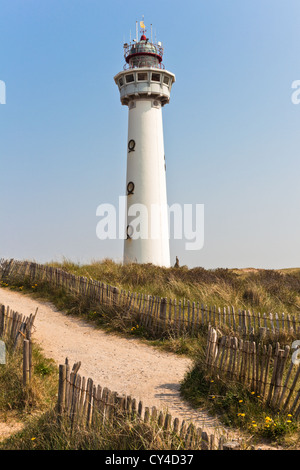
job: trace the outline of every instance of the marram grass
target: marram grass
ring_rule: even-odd
[[[221,269],[208,270],[201,267],[189,269],[185,266],[178,268],[164,268],[155,266],[151,264],[133,264],[122,265],[106,258],[105,260],[82,265],[66,260],[61,263],[54,262],[48,263],[66,271],[78,275],[89,277],[132,292],[137,292],[180,300],[184,298],[188,300],[210,305],[215,305],[219,307],[231,305],[238,309],[249,309],[260,313],[283,312],[293,314],[300,313],[300,269],[278,271],[280,270],[253,270]]]

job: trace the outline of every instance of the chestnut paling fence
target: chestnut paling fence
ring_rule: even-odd
[[[227,440],[224,434],[219,433],[218,437],[214,434],[209,434],[201,428],[197,427],[191,422],[181,421],[177,418],[173,419],[168,412],[159,411],[156,407],[144,407],[143,402],[129,396],[119,394],[97,384],[90,378],[81,377],[78,373],[81,363],[75,363],[71,371],[67,358],[64,364],[59,365],[59,378],[57,412],[58,422],[62,422],[64,418],[68,420],[72,429],[83,428],[99,430],[103,426],[107,425],[118,426],[118,423],[126,421],[140,423],[150,426],[155,433],[168,449],[219,450],[225,450],[230,449],[231,442]],[[240,441],[237,447],[241,446],[243,441]]]
[[[142,402],[128,396],[113,392],[106,387],[96,386],[91,378],[86,379],[78,374],[81,363],[75,363],[71,371],[67,358],[64,364],[59,366],[58,398],[56,410],[58,424],[63,417],[67,418],[72,429],[79,428],[99,429],[107,424],[116,425],[124,420],[137,421],[150,426],[168,448],[179,449],[225,450],[231,447],[224,434],[210,434],[190,423],[182,422],[177,418],[173,419],[169,413],[160,411],[155,407],[144,407]],[[23,385],[26,390],[30,386],[32,375],[32,345],[31,334],[37,311],[28,317],[12,310],[7,306],[0,304],[0,339],[10,344],[13,351],[20,347],[23,342]],[[234,444],[240,446],[242,442]]]
[[[0,339],[4,341],[4,343],[10,346],[13,352],[22,345],[23,359],[23,386],[26,387],[30,385],[32,373],[32,344],[31,335],[34,322],[37,311],[33,314],[27,317],[20,313],[14,311],[8,306],[0,305]]]
[[[294,351],[288,344],[282,348],[278,342],[273,346],[246,340],[232,336],[220,336],[215,328],[209,326],[206,353],[206,365],[208,373],[213,377],[217,376],[221,377],[227,381],[239,382],[246,386],[272,408],[282,411],[292,413],[294,417],[299,419],[300,415],[300,391],[299,387],[300,379],[300,367],[297,350]]]
[[[142,293],[129,292],[93,279],[82,276],[77,276],[58,268],[32,262],[0,259],[0,280],[24,281],[29,280],[33,283],[46,282],[55,287],[60,287],[71,293],[85,296],[100,304],[117,307],[120,315],[128,320],[136,321],[148,331],[158,336],[167,331],[177,335],[185,333],[193,335],[199,328],[210,325],[220,328],[224,327],[229,328],[238,334],[259,334],[267,332],[273,336],[283,333],[294,335],[300,334],[300,316],[281,313],[263,313],[240,309],[236,310],[231,306],[221,307],[204,305],[199,302],[184,300],[168,299]]]
[[[223,309],[209,308],[187,301],[186,310],[183,302],[169,301],[165,299],[122,291],[101,282],[68,273],[60,269],[29,262],[0,260],[0,280],[23,280],[28,279],[32,282],[47,282],[53,286],[65,288],[68,292],[87,296],[102,304],[121,308],[122,315],[130,317],[134,315],[139,317],[139,323],[153,332],[162,333],[169,329],[179,333],[186,332],[191,333],[204,325],[208,325],[208,337],[206,355],[206,366],[209,373],[213,376],[219,375],[226,379],[242,383],[247,386],[273,408],[292,413],[295,418],[300,417],[300,391],[299,387],[300,365],[292,359],[292,351],[290,346],[281,347],[278,342],[273,346],[244,339],[240,336],[222,336],[219,329],[222,325],[231,327],[232,331],[243,332],[258,332],[257,328],[267,329],[271,334],[283,331],[298,333],[298,318],[286,316],[279,321],[279,317],[254,315],[244,311],[236,316],[233,309]],[[95,420],[96,414],[100,411],[103,419],[109,419],[111,413],[130,412],[132,416],[137,416],[145,422],[152,420],[167,431],[178,432],[179,421],[152,409],[145,408],[142,416],[143,405],[128,397],[121,397],[105,388],[96,387],[91,379],[81,378],[75,368],[68,379],[68,365],[64,364],[60,371],[59,397],[58,408],[60,412],[67,413],[73,423],[82,420],[88,425]],[[0,333],[9,335],[15,343],[26,329],[25,324],[33,325],[34,315],[26,319],[1,305]],[[205,436],[199,439],[199,431],[192,426],[187,429],[182,425],[178,435],[189,445],[213,446]]]

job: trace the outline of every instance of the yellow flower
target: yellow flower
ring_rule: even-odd
[[[289,414],[286,416],[291,417],[292,417],[292,414]]]
[[[292,421],[291,420],[287,420],[287,423],[291,423]]]
[[[253,427],[257,427],[257,424],[253,424]]]
[[[31,440],[35,440],[37,438],[33,437],[32,436]]]
[[[242,403],[243,401],[244,400],[239,400],[239,403]]]

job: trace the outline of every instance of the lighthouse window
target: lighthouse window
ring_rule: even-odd
[[[128,146],[129,152],[134,151],[135,147],[135,142],[132,138],[130,141],[129,139]]]
[[[156,82],[160,82],[160,74],[158,73],[152,73],[152,75],[151,80]]]
[[[126,75],[126,83],[134,82],[134,76],[133,74],[130,74]]]
[[[165,76],[164,75],[163,83],[167,85],[169,85],[169,77]]]
[[[146,81],[148,78],[148,74],[143,72],[139,72],[141,73],[138,73],[138,81]]]
[[[123,83],[123,78],[121,78],[120,77],[119,82],[120,87],[122,87],[124,82]]]
[[[127,228],[127,239],[131,239],[133,235],[134,231],[132,226],[130,225],[128,225]]]
[[[159,108],[160,106],[160,102],[157,100],[153,100],[152,105],[152,107]]]
[[[127,186],[127,192],[128,196],[130,194],[134,194],[134,187],[135,187],[133,182],[129,182]]]

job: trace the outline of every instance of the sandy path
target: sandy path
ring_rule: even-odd
[[[126,394],[143,401],[144,406],[155,406],[159,409],[168,409],[172,416],[187,420],[191,420],[208,431],[215,432],[220,428],[216,420],[210,417],[203,411],[193,409],[180,398],[179,387],[185,374],[192,365],[192,361],[174,354],[160,351],[142,343],[136,338],[129,339],[106,333],[79,318],[67,316],[55,309],[52,304],[35,300],[26,295],[0,288],[0,303],[8,305],[14,310],[27,315],[34,312],[38,308],[33,335],[33,339],[40,345],[46,356],[52,358],[59,364],[63,364],[67,356],[72,367],[74,362],[81,361],[80,372],[82,376],[91,377],[97,383],[121,394]]]

